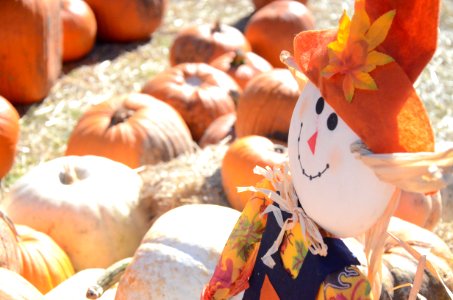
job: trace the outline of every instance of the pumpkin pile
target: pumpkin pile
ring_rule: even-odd
[[[221,21],[188,23],[169,35],[165,32],[167,47],[165,69],[151,73],[140,82],[134,82],[135,88],[120,94],[92,95],[88,106],[80,110],[74,126],[68,126],[66,139],[59,156],[36,163],[14,180],[0,195],[0,299],[166,299],[198,299],[202,287],[209,279],[229,233],[252,192],[238,192],[237,187],[252,186],[262,178],[252,172],[255,166],[275,166],[285,161],[289,121],[304,82],[298,82],[279,60],[281,50],[290,50],[295,33],[315,28],[314,17],[306,0],[252,0],[253,11],[242,29]],[[0,43],[0,180],[8,176],[17,161],[21,126],[28,126],[20,118],[24,105],[41,105],[57,82],[64,68],[90,64],[98,45],[152,43],[154,34],[163,28],[170,4],[168,0],[27,0],[2,0],[0,4],[0,39],[9,43]],[[423,195],[404,193],[395,217],[391,227],[396,235],[414,240],[423,235],[425,243],[416,246],[424,249],[432,246],[435,265],[452,286],[452,256],[444,242],[432,233],[443,213],[440,195]],[[383,270],[389,297],[403,297],[393,288],[404,281],[403,276],[413,277],[414,262],[400,248],[389,241]],[[400,255],[410,267],[409,275],[396,272]],[[432,284],[430,277],[423,282]]]

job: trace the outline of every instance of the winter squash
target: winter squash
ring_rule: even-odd
[[[19,136],[19,115],[16,110],[11,104],[10,102],[1,96],[0,97],[0,155],[1,159],[0,166],[0,179],[4,177],[9,171],[13,165],[16,153],[16,147],[18,142]]]
[[[16,225],[17,237],[21,255],[22,265],[20,274],[37,288],[40,292],[44,294],[74,274],[74,270],[72,264],[67,255],[54,240],[47,235],[24,225]]]
[[[10,220],[2,210],[0,210],[0,268],[8,269],[14,272],[19,273],[21,269],[20,250],[16,238],[15,230],[13,222]]]
[[[116,300],[133,299],[199,299],[204,284],[213,271],[229,233],[239,217],[239,212],[228,207],[206,204],[193,204],[177,207],[167,212],[157,219],[145,236],[141,244],[134,255],[130,264],[121,278],[117,289]]]
[[[427,195],[416,193],[403,191],[397,208],[394,214],[397,217],[432,231],[440,220],[442,216],[442,202],[440,192],[432,195]]]
[[[194,144],[188,127],[178,112],[169,105],[147,94],[135,93],[131,93],[113,97],[88,109],[82,116],[73,130],[67,144],[66,155],[96,155],[106,157],[125,164],[132,168],[147,164],[155,164],[163,161],[167,161],[183,153],[192,152]]]
[[[234,100],[236,96],[240,94],[241,90],[235,81],[227,74],[205,63],[184,63],[170,68],[158,74],[146,82],[142,89],[143,93],[153,96],[167,103],[176,109],[181,115],[187,124],[191,132],[193,139],[198,142],[206,129],[217,117],[235,111]]]
[[[294,36],[298,33],[305,30],[314,29],[314,17],[304,4],[296,1],[286,1],[274,1],[264,7],[255,13],[250,19],[245,28],[244,34],[251,45],[252,51],[263,57],[275,67],[284,67],[279,58],[282,50],[291,50]]]
[[[44,300],[43,295],[29,282],[16,272],[0,267],[0,299],[8,300],[12,299],[29,300]]]
[[[236,112],[230,113],[219,117],[211,123],[204,133],[199,142],[200,147],[204,148],[209,145],[216,144],[224,140],[228,137],[230,137],[230,142],[235,139],[234,126],[236,119]]]
[[[94,13],[88,4],[82,0],[63,0],[62,5],[61,16],[63,24],[63,62],[66,62],[79,59],[85,56],[93,49],[96,37],[97,27],[96,19]]]
[[[117,0],[113,1],[95,0],[85,0],[93,10],[95,14],[97,22],[98,37],[103,40],[114,42],[131,42],[141,40],[148,39],[151,35],[162,23],[166,10],[168,0],[155,0],[151,1],[135,0]]]
[[[170,65],[173,66],[181,63],[194,62],[201,62],[208,63],[227,52],[237,50],[248,51],[252,48],[242,32],[232,26],[218,22],[211,24],[195,24],[189,25],[181,29],[177,34],[171,45],[169,55]]]
[[[287,142],[290,122],[293,110],[299,96],[298,84],[287,69],[282,69],[276,68],[272,70],[258,75],[250,81],[239,98],[237,109],[237,119],[235,129],[237,137],[243,137],[249,135],[259,135],[285,143]]]
[[[276,1],[280,1],[278,0],[254,0],[252,1],[253,3],[256,11],[257,10],[258,10],[264,6],[270,3]],[[299,2],[304,3],[302,4],[307,4],[308,0],[296,0]]]
[[[253,78],[259,74],[269,71],[273,68],[272,65],[263,58],[256,54],[250,51],[246,52],[238,50],[234,51],[231,51],[224,54],[215,59],[209,64],[229,74],[239,85],[243,89],[244,89],[249,80]]]
[[[283,163],[286,157],[286,150],[283,146],[275,144],[270,140],[261,136],[251,135],[245,137],[237,138],[229,147],[222,161],[221,169],[222,185],[226,194],[231,207],[241,211],[253,193],[248,191],[239,193],[237,191],[237,187],[253,186],[262,179],[262,176],[253,173],[253,170],[256,165],[263,167],[272,166]]]
[[[0,47],[0,94],[13,103],[30,103],[37,102],[46,97],[50,89],[60,74],[61,69],[62,29],[60,14],[60,0],[5,0],[0,2],[0,38],[1,42]]]
[[[33,168],[14,183],[2,204],[5,211],[15,223],[25,225],[49,235],[68,255],[76,271],[88,268],[105,267],[122,258],[131,256],[149,227],[147,212],[140,207],[138,199],[142,184],[141,178],[136,172],[125,165],[103,157],[95,156],[63,156],[43,163]]]

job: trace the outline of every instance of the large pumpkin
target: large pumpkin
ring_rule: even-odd
[[[0,299],[5,300],[44,300],[43,295],[29,282],[17,273],[5,268],[0,267]]]
[[[273,68],[272,65],[260,56],[250,51],[246,52],[241,51],[237,50],[238,51],[231,51],[224,54],[214,60],[209,64],[225,72],[231,76],[239,85],[243,90],[247,83],[253,78],[259,74],[269,71]]]
[[[22,262],[22,266],[20,274],[37,288],[40,292],[44,294],[74,274],[74,270],[71,262],[68,256],[54,240],[47,235],[24,225],[16,225],[18,244],[20,248]]]
[[[246,25],[244,34],[252,47],[252,51],[263,57],[275,67],[285,67],[280,61],[280,54],[282,50],[290,51],[293,47],[293,40],[295,35],[300,32],[305,30],[314,29],[314,18],[311,12],[307,9],[305,5],[296,1],[274,1],[260,9],[254,14]]]
[[[67,143],[66,155],[96,155],[106,157],[125,164],[132,168],[147,164],[154,164],[164,161],[168,161],[183,153],[192,152],[194,143],[186,124],[177,111],[169,105],[146,94],[131,93],[114,97],[90,108],[84,113],[73,130]]]
[[[270,71],[258,75],[250,81],[239,98],[237,109],[237,119],[235,129],[237,137],[241,137],[249,135],[260,135],[272,139],[277,140],[284,144],[288,143],[287,142],[290,122],[292,114],[300,93],[297,82],[292,76],[289,70],[276,68]]]
[[[286,149],[279,145],[274,144],[271,140],[261,136],[250,135],[245,137],[238,138],[230,145],[222,161],[221,169],[222,185],[227,196],[228,201],[232,207],[238,210],[242,210],[248,200],[252,196],[252,192],[237,192],[237,187],[253,186],[263,178],[261,175],[254,174],[253,170],[256,165],[263,167],[269,166],[272,167],[285,161],[286,157]]]
[[[117,0],[113,1],[97,0],[85,0],[90,6],[94,12],[97,20],[98,37],[104,40],[120,42],[130,42],[140,40],[148,39],[151,35],[162,23],[166,10],[168,0]]]
[[[2,210],[0,210],[0,268],[5,268],[13,271],[14,272],[19,273],[21,269],[20,250],[16,238],[16,233],[14,225],[12,221],[6,216]]]
[[[14,183],[2,204],[5,211],[15,223],[29,226],[50,236],[68,255],[76,271],[87,268],[105,267],[122,258],[132,255],[149,227],[149,216],[139,205],[139,196],[142,185],[141,177],[133,170],[122,164],[103,157],[93,156],[64,156],[43,163],[33,168]]]
[[[253,4],[254,4],[255,10],[258,10],[268,4],[275,1],[282,1],[280,0],[252,0]],[[307,4],[308,0],[296,0],[299,2],[304,3],[302,4]]]
[[[199,299],[204,285],[208,282],[217,263],[226,241],[240,214],[239,212],[227,207],[205,204],[193,204],[178,207],[167,212],[157,219],[145,236],[141,244],[134,255],[131,263],[127,268],[119,283],[115,299],[119,300],[130,299]]]
[[[142,92],[153,96],[169,104],[179,112],[188,125],[194,140],[198,142],[206,129],[217,117],[235,111],[234,98],[241,92],[240,88],[234,80],[227,74],[205,63],[184,63],[170,68],[158,74],[146,82],[142,90]]]
[[[39,101],[46,97],[50,89],[58,77],[61,70],[62,34],[60,14],[60,0],[1,0],[0,6],[0,94],[8,99],[13,103],[31,103]]]
[[[170,47],[169,56],[170,64],[173,66],[181,63],[194,62],[201,62],[208,63],[226,52],[238,50],[247,51],[251,49],[249,43],[242,32],[232,26],[218,22],[211,24],[195,24],[189,25],[181,29],[177,34]]]
[[[13,165],[16,153],[16,147],[18,142],[19,136],[19,116],[15,108],[10,104],[8,100],[0,96],[0,155],[1,159],[0,164],[0,179],[4,177],[9,171]]]
[[[206,146],[220,143],[222,141],[226,141],[227,137],[231,139],[227,142],[232,142],[235,138],[234,126],[236,121],[236,112],[230,113],[219,117],[211,123],[204,133],[199,142],[200,147],[204,148]]]
[[[93,49],[96,37],[97,27],[96,21],[94,13],[88,4],[82,0],[63,0],[62,5],[61,16],[63,24],[63,61],[65,62],[79,59],[85,56]]]

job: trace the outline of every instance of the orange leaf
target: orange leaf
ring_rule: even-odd
[[[377,18],[373,23],[367,33],[365,37],[369,45],[369,51],[374,49],[385,40],[394,18],[395,14],[396,14],[396,10],[392,10]]]
[[[354,87],[353,80],[349,74],[346,74],[343,81],[343,92],[345,97],[348,102],[352,102],[352,99],[354,95]]]

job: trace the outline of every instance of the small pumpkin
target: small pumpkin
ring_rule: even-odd
[[[60,16],[60,0],[2,0],[0,4],[0,54],[0,94],[6,98],[12,103],[32,103],[40,101],[47,96],[51,88],[57,79],[61,71],[62,27]]]
[[[280,142],[284,144],[287,143],[290,121],[296,103],[299,97],[299,88],[297,82],[291,74],[289,70],[276,68],[272,70],[258,75],[249,82],[239,98],[237,109],[237,118],[235,128],[237,137],[243,137],[249,135],[260,135]]]
[[[275,67],[286,67],[280,61],[280,54],[282,50],[289,50],[293,49],[293,40],[295,35],[300,32],[305,30],[314,29],[314,18],[312,14],[304,4],[296,1],[288,1],[275,1],[270,3],[259,10],[251,17],[245,28],[244,34],[251,45],[253,51],[268,61]]]
[[[253,78],[259,74],[269,71],[273,68],[272,65],[263,58],[256,54],[250,51],[244,52],[240,50],[231,51],[224,54],[215,59],[209,64],[225,72],[231,76],[239,85],[243,90],[249,81],[249,80]]]
[[[132,260],[119,282],[115,299],[119,300],[130,299],[199,299],[204,285],[210,278],[217,263],[226,241],[240,214],[237,210],[222,206],[206,204],[192,204],[178,207],[171,210],[159,217],[146,234],[141,244],[134,255]]]
[[[19,115],[15,108],[11,104],[10,102],[1,96],[0,97],[0,155],[1,159],[0,166],[0,179],[4,177],[9,171],[13,165],[16,154],[16,149],[19,138],[20,127],[19,122]]]
[[[237,50],[248,51],[252,48],[242,32],[232,26],[218,22],[214,23],[196,24],[187,25],[180,30],[176,35],[170,47],[169,55],[170,65],[173,66],[181,63],[194,62],[201,62],[208,63],[227,52]]]
[[[217,144],[224,140],[228,137],[232,140],[228,141],[231,142],[235,139],[234,126],[236,119],[236,112],[230,113],[219,117],[211,123],[204,133],[199,142],[200,147],[204,148],[209,145]]]
[[[253,186],[262,179],[262,176],[253,173],[254,166],[258,166],[264,167],[277,165],[283,163],[287,159],[286,152],[286,148],[280,145],[275,144],[270,140],[261,136],[252,135],[240,138],[237,138],[229,147],[222,161],[221,170],[222,185],[231,207],[241,211],[244,207],[246,203],[253,194],[249,191],[238,193],[237,187]]]
[[[252,1],[256,11],[268,4],[275,1],[281,1],[279,0],[254,0]],[[296,0],[299,2],[304,3],[302,4],[307,4],[308,0]]]
[[[145,83],[142,89],[142,93],[148,94],[157,98],[167,103],[176,109],[181,115],[187,124],[195,141],[198,142],[201,137],[209,125],[218,117],[235,111],[234,99],[236,95],[240,94],[241,90],[235,81],[227,74],[205,63],[184,63],[170,68],[156,75]]]
[[[143,182],[137,172],[123,164],[100,156],[63,156],[40,164],[34,167],[14,183],[1,204],[6,212],[15,223],[26,225],[48,235],[67,253],[76,271],[88,268],[105,267],[122,258],[131,256],[134,252],[150,225],[148,212],[141,208],[139,201],[139,197]]]
[[[169,105],[147,94],[135,93],[131,93],[113,97],[88,109],[81,117],[72,132],[67,143],[66,155],[96,155],[106,157],[125,164],[132,168],[138,167],[145,164],[154,164],[164,161],[168,161],[183,153],[190,153],[193,149],[193,141],[188,127],[177,111]]]
[[[19,273],[21,269],[20,250],[19,246],[16,239],[16,234],[14,225],[12,221],[6,215],[1,209],[0,211],[0,268],[8,269],[14,272]]]
[[[167,6],[169,0],[154,0],[150,1],[136,0],[117,0],[113,1],[97,0],[85,0],[93,10],[95,14],[97,22],[98,37],[103,40],[114,42],[131,42],[140,40],[149,39],[152,33],[156,31],[163,21]]]
[[[0,267],[0,299],[5,300],[44,300],[44,296],[29,282],[16,272]]]
[[[22,266],[20,274],[37,288],[40,292],[44,294],[74,274],[74,270],[71,262],[68,256],[54,240],[44,233],[37,231],[27,226],[16,224],[17,237],[22,260]]]
[[[61,16],[63,24],[63,62],[77,60],[85,56],[93,49],[96,38],[97,26],[96,19],[94,13],[88,4],[82,0],[63,0],[62,5]]]

